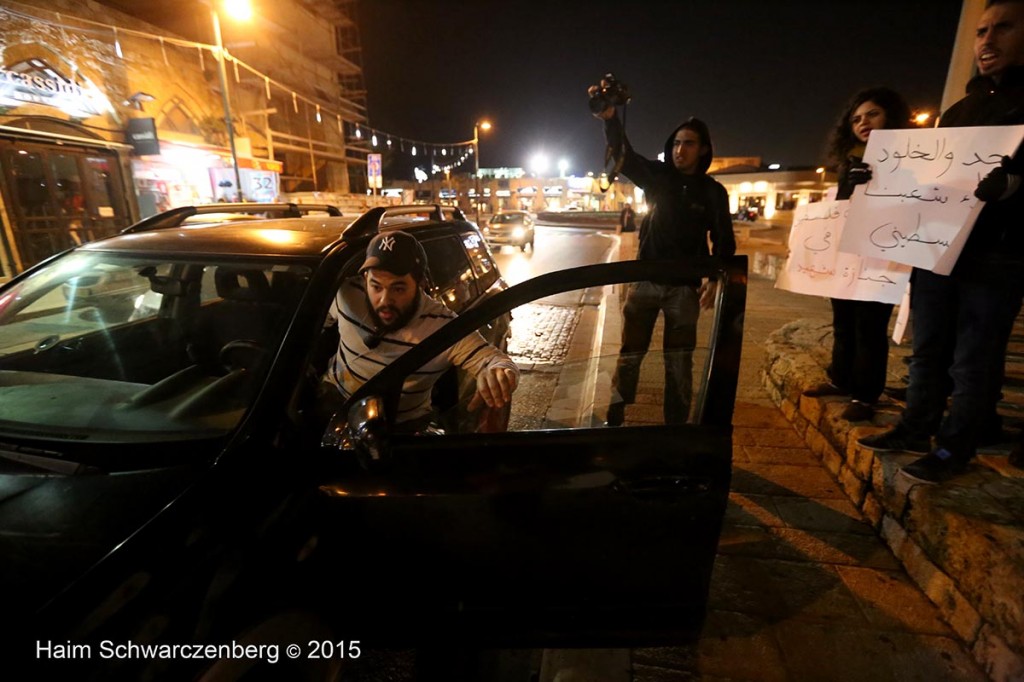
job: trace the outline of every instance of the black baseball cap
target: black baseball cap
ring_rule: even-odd
[[[372,238],[366,250],[366,258],[359,271],[360,274],[371,268],[384,270],[400,276],[412,273],[417,278],[422,276],[426,267],[426,253],[417,239],[409,234],[401,231],[393,231],[385,233],[381,233]]]

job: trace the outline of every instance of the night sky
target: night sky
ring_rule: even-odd
[[[500,0],[364,0],[358,6],[371,127],[397,136],[439,143],[470,139],[474,121],[487,117],[496,127],[481,137],[481,167],[528,166],[531,155],[542,150],[555,162],[564,157],[571,162],[569,173],[581,175],[602,166],[604,145],[600,122],[588,112],[586,88],[609,70],[629,86],[633,97],[627,113],[627,133],[638,152],[655,157],[672,128],[693,114],[709,122],[717,156],[761,156],[765,164],[777,162],[785,166],[814,166],[823,162],[828,133],[849,97],[864,86],[887,85],[902,93],[912,108],[935,110],[940,102],[961,8],[961,0],[691,1],[607,2],[603,0]]]

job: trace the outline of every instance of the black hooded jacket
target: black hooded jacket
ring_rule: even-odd
[[[620,172],[644,191],[649,209],[641,224],[637,259],[644,260],[708,255],[707,239],[710,234],[713,255],[730,256],[735,253],[736,246],[728,204],[728,195],[724,187],[706,174],[712,158],[710,135],[706,140],[709,152],[701,161],[698,172],[692,175],[682,174],[672,163],[673,142],[682,125],[672,131],[665,143],[665,161],[649,160],[634,152],[625,136],[620,120],[615,116],[605,121],[606,140],[621,162]]]
[[[1005,200],[986,203],[976,222],[953,271],[954,276],[1000,285],[1011,279],[1019,282],[1024,274],[1024,190],[1020,190]],[[997,84],[991,77],[977,76],[968,84],[966,97],[953,104],[940,118],[939,127],[956,127],[1024,124],[1024,67],[1010,67]],[[1019,149],[1012,161],[1009,172],[1024,175],[1024,156]]]

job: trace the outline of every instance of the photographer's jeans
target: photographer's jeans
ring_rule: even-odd
[[[692,368],[699,312],[699,295],[696,287],[660,285],[648,282],[639,282],[630,285],[624,302],[622,343],[612,384],[613,392],[612,402],[635,403],[641,364],[648,350],[659,312],[664,312],[665,326],[663,340],[665,370],[664,417],[667,424],[687,423],[692,402],[693,386]]]
[[[937,433],[937,444],[965,460],[975,455],[980,427],[993,410],[993,398],[998,395],[1003,377],[1003,364],[1013,323],[1021,307],[1022,288],[1018,286],[995,286],[937,274],[915,268],[912,291],[913,347],[906,407],[901,424],[912,434],[925,437]],[[951,377],[953,386],[948,415],[942,419]]]

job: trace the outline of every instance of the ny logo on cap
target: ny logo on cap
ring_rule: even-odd
[[[392,251],[395,244],[395,238],[392,236],[383,236],[379,244],[379,251]]]

